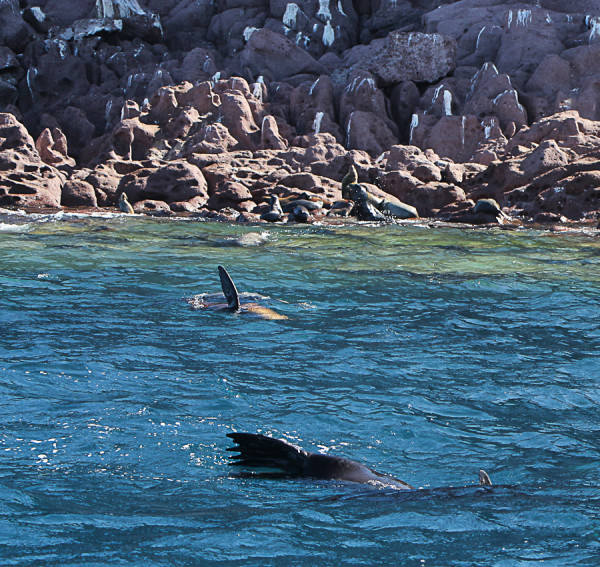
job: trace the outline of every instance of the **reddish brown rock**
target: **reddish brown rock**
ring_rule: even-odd
[[[72,169],[76,164],[75,159],[68,157],[67,144],[67,140],[65,136],[59,128],[51,129],[47,128],[42,131],[35,144],[41,160],[50,165],[60,168]]]
[[[260,147],[263,149],[286,149],[288,146],[288,142],[280,135],[276,119],[272,116],[265,116],[262,122],[261,129],[261,136]]]
[[[98,203],[94,187],[89,183],[80,179],[70,179],[63,185],[61,199],[61,205],[65,207],[97,207]]]
[[[63,179],[56,169],[44,163],[35,149],[34,141],[25,128],[13,115],[4,113],[0,115],[0,206],[14,205],[19,206],[49,207],[60,208],[61,190]]]
[[[135,213],[145,214],[151,216],[169,216],[173,214],[168,204],[164,201],[148,199],[144,199],[135,203],[133,206]]]
[[[298,45],[283,36],[266,29],[257,29],[248,31],[249,36],[241,57],[242,64],[248,67],[256,76],[266,74],[272,79],[277,80],[302,73],[320,75],[326,72],[325,68],[321,65],[308,53]]]
[[[123,176],[119,185],[118,193],[125,192],[131,203],[144,200],[156,200],[168,203],[188,200],[198,196],[208,200],[207,183],[200,169],[195,166],[183,161],[169,163],[161,167],[155,168],[144,168]]]
[[[246,186],[239,182],[223,179],[212,192],[206,204],[207,208],[219,210],[230,207],[237,210],[248,210],[248,202],[252,201],[253,196]],[[255,207],[255,203],[250,204],[250,210]],[[242,207],[238,207],[241,203],[245,203]]]

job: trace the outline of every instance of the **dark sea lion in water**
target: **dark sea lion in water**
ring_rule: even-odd
[[[325,480],[338,480],[405,490],[415,490],[411,485],[390,475],[379,473],[355,461],[342,457],[308,452],[285,441],[259,434],[234,432],[227,434],[238,446],[226,448],[239,454],[231,456],[231,465],[238,466],[275,469],[281,473],[264,473],[264,476],[278,477],[282,472],[285,477],[296,478],[304,477]],[[479,485],[491,486],[491,480],[485,471],[479,470]]]
[[[240,300],[240,295],[233,281],[227,271],[222,266],[218,266],[218,270],[223,294],[228,304],[208,302],[206,302],[203,294],[199,295],[187,300],[187,301],[193,308],[198,309],[209,308],[230,311],[234,313],[246,313],[253,314],[263,319],[272,320],[284,320],[289,318],[269,308],[254,302],[242,303]]]

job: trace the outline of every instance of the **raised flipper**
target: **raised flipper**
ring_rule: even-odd
[[[244,433],[227,433],[227,437],[231,438],[238,446],[227,448],[228,451],[235,451],[240,454],[229,457],[233,460],[232,465],[251,467],[273,468],[294,476],[302,476],[309,457],[308,453],[284,441],[258,434]]]
[[[239,446],[226,449],[240,453],[231,457],[233,465],[274,469],[284,472],[288,476],[313,478],[327,480],[339,480],[358,483],[392,487],[403,489],[413,488],[405,482],[388,475],[378,473],[357,462],[341,457],[317,453],[311,453],[301,449],[285,441],[258,434],[246,433],[228,433],[227,435]]]
[[[485,486],[492,486],[492,483],[490,478],[488,474],[483,470],[479,470],[479,484]]]
[[[222,266],[218,266],[218,269],[222,287],[222,290],[228,303],[228,307],[233,310],[237,311],[240,307],[239,299],[239,295],[235,285],[233,281],[226,270]]]

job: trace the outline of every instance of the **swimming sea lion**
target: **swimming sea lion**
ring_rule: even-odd
[[[479,484],[485,486],[492,486],[492,483],[490,478],[488,474],[483,470],[479,470]]]
[[[129,214],[134,214],[134,210],[132,206],[128,200],[127,196],[125,192],[122,192],[119,197],[118,206],[119,204],[119,209],[123,212]]]
[[[278,196],[271,193],[269,203],[269,209],[266,213],[262,214],[260,218],[269,222],[277,222],[281,220],[283,216],[283,211],[280,204]]]
[[[337,480],[393,487],[405,490],[414,489],[410,485],[400,480],[388,475],[378,473],[359,463],[345,458],[316,453],[310,453],[284,441],[258,434],[246,433],[228,433],[227,436],[231,438],[238,446],[228,448],[227,451],[235,451],[240,454],[231,456],[232,465],[270,468],[282,471],[291,477],[306,477],[318,479]]]
[[[285,441],[259,434],[234,432],[226,434],[238,446],[226,448],[230,451],[234,451],[239,454],[231,456],[231,465],[239,466],[276,469],[279,473],[263,473],[263,476],[281,476],[282,471],[287,477],[303,477],[327,480],[338,480],[406,490],[415,490],[411,485],[390,475],[379,473],[355,461],[342,457],[308,452]],[[479,485],[491,486],[491,481],[485,471],[479,470]]]
[[[218,266],[219,276],[223,293],[228,304],[206,301],[204,295],[195,296],[187,301],[193,308],[198,309],[209,308],[229,311],[243,314],[247,313],[256,315],[260,318],[270,320],[284,320],[289,318],[267,307],[254,302],[242,302],[236,286],[228,273],[222,266]]]

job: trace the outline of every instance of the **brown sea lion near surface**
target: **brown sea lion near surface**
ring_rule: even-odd
[[[255,302],[241,302],[240,296],[234,283],[227,271],[222,266],[218,266],[218,270],[223,294],[227,302],[226,304],[212,301],[206,301],[206,295],[202,294],[186,300],[194,309],[204,309],[204,308],[228,311],[235,313],[246,314],[246,313],[255,315],[262,319],[273,320],[288,320],[287,316],[279,313],[268,307],[259,304]]]

